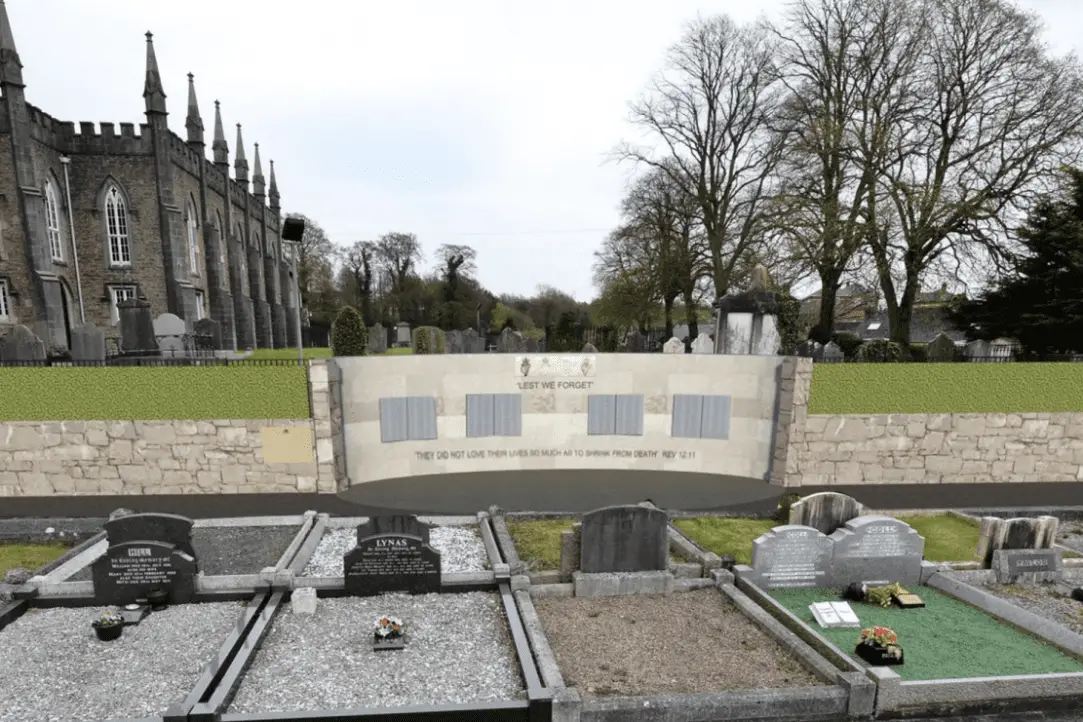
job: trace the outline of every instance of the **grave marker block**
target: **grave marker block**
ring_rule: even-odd
[[[920,572],[925,540],[912,528],[900,520],[884,516],[869,515],[850,520],[829,536],[834,544],[832,566],[832,585],[844,587],[852,583],[873,580],[883,580],[904,585],[917,585],[920,581]]]

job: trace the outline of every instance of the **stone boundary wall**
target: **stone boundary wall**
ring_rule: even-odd
[[[307,367],[312,419],[259,420],[61,421],[0,423],[0,497],[71,495],[122,495],[317,492],[336,492],[332,435],[331,406],[326,362],[314,361]],[[261,430],[267,428],[301,429],[312,435],[313,459],[306,463],[265,463]]]

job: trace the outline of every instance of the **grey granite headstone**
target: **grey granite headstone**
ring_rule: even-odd
[[[479,336],[478,331],[472,328],[468,328],[462,333],[464,353],[472,354],[485,352],[485,339]]]
[[[992,552],[992,566],[998,582],[1004,584],[1020,584],[1053,583],[1060,581],[1062,574],[1062,552],[1056,549],[997,549]]]
[[[386,534],[404,534],[418,537],[429,544],[431,525],[418,520],[416,516],[409,515],[372,516],[357,527],[357,537],[358,543],[371,536]]]
[[[784,588],[815,588],[832,586],[830,575],[833,550],[832,540],[815,528],[797,525],[782,525],[772,529],[753,541],[751,564],[753,583],[765,589]]]
[[[396,327],[396,344],[402,346],[402,345],[409,346],[412,340],[410,325],[401,321]]]
[[[842,527],[848,521],[866,514],[868,510],[854,498],[844,494],[833,492],[820,492],[802,498],[791,505],[788,520],[791,525],[810,526],[827,535]]]
[[[897,519],[885,516],[869,515],[852,519],[829,536],[834,544],[832,567],[832,586],[845,587],[853,583],[880,581],[905,585],[919,584],[921,566],[924,550],[924,539],[912,527]]]
[[[105,334],[103,330],[90,324],[80,324],[71,329],[71,356],[73,361],[80,362],[103,362],[106,357],[106,351]]]
[[[693,341],[691,345],[693,354],[709,354],[714,353],[714,343],[709,334],[702,332]]]
[[[523,350],[528,353],[537,353],[539,349],[538,341],[532,338],[525,338],[523,344]]]
[[[600,508],[583,515],[581,522],[580,543],[580,570],[585,573],[638,572],[643,571],[663,571],[668,569],[668,515],[662,510],[635,505],[625,505]]]
[[[647,340],[643,334],[636,330],[630,330],[625,337],[624,348],[626,352],[635,353],[640,353],[647,350]]]
[[[377,355],[386,353],[388,348],[387,330],[382,325],[377,323],[368,329],[367,347],[370,354]]]
[[[44,342],[25,325],[14,325],[0,339],[0,360],[7,362],[25,362],[44,361],[46,357],[46,350]]]
[[[445,331],[445,351],[449,354],[460,354],[464,353],[464,345],[462,332],[457,330]]]
[[[593,344],[588,342],[584,345],[582,349],[582,353],[598,353],[597,347]]]
[[[841,348],[833,340],[825,345],[822,350],[822,359],[825,361],[839,361],[843,360],[845,356]]]
[[[187,334],[187,329],[184,321],[173,313],[163,313],[154,320],[154,333],[159,349],[165,358],[183,358],[187,355],[184,341]]]
[[[505,326],[497,341],[497,351],[501,353],[513,353],[525,351],[525,339],[521,333]]]
[[[193,326],[193,333],[199,336],[206,337],[210,350],[223,350],[224,348],[221,329],[221,325],[216,321],[208,317],[196,320]]]
[[[151,314],[150,303],[144,298],[135,298],[117,303],[120,334],[120,348],[127,353],[157,353],[159,349],[155,335],[154,320]]]
[[[686,351],[685,345],[682,340],[672,336],[663,346],[662,351],[666,354],[684,354]]]

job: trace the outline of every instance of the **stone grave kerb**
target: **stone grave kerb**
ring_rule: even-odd
[[[833,540],[812,526],[787,524],[774,527],[753,541],[750,565],[736,567],[736,572],[763,589],[828,587],[832,585],[831,566],[834,550]]]
[[[920,584],[925,540],[917,531],[901,520],[883,515],[866,515],[848,521],[829,536],[834,546],[831,567],[832,586],[845,587],[854,583],[875,582],[898,583],[904,586]]]

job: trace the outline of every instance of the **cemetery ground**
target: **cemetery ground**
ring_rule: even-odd
[[[919,594],[927,606],[919,609],[886,608],[864,602],[850,604],[863,627],[886,626],[897,633],[905,654],[905,664],[891,668],[905,681],[914,681],[1083,672],[1083,663],[1046,643],[995,618],[979,609],[927,586],[906,587]],[[859,629],[820,628],[809,609],[809,604],[839,598],[838,589],[805,589],[771,589],[771,596],[804,623],[862,664],[853,653],[859,634]]]
[[[598,598],[566,597],[539,598],[533,601],[566,683],[587,697],[656,695],[817,686],[827,684],[805,669],[796,659],[717,590],[713,587],[664,595],[644,595]]]
[[[20,568],[31,570],[36,570],[57,559],[69,549],[69,545],[58,542],[35,543],[19,542],[0,542],[0,581],[9,570]]]
[[[247,358],[255,360],[297,360],[297,350],[295,346],[291,348],[271,349],[257,349]],[[324,347],[303,348],[305,359],[321,359],[334,357],[332,349]],[[375,355],[412,355],[412,348],[406,348],[390,348],[384,353]]]

